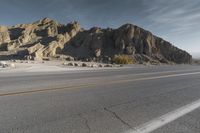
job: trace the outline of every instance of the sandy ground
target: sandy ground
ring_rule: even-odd
[[[141,65],[137,64],[131,65],[126,65],[122,67],[118,66],[120,65],[115,65],[111,67],[84,67],[69,66],[65,64],[73,63],[77,63],[79,64],[86,63],[90,65],[93,65],[98,66],[99,64],[100,63],[90,62],[79,62],[55,61],[34,61],[18,60],[14,62],[12,61],[2,61],[9,65],[9,67],[3,68],[0,65],[0,74],[3,73],[19,73],[23,72],[24,73],[47,72],[74,72],[87,71],[94,70],[111,69],[109,70],[115,69],[132,68],[132,67],[136,68],[151,67],[156,65]],[[107,64],[102,64],[103,66]],[[1,60],[0,63],[2,62]]]
[[[47,72],[70,71],[79,71],[90,70],[107,69],[118,69],[119,67],[120,66],[112,67],[102,67],[104,68],[96,67],[79,67],[63,65],[65,63],[67,64],[71,62],[55,61],[18,61],[14,62],[10,61],[6,61],[6,63],[11,67],[8,67],[4,68],[0,67],[0,73],[21,72]],[[98,66],[98,63],[91,62],[87,64],[94,64]],[[84,62],[75,62],[81,64]]]

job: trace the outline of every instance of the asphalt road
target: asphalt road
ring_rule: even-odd
[[[196,133],[200,132],[200,113],[199,102],[193,103],[200,99],[200,66],[181,65],[179,66],[164,66],[142,67],[134,67],[106,70],[96,70],[76,72],[62,72],[40,73],[0,73],[0,133],[140,133],[144,132],[167,133]],[[176,117],[182,113],[181,117]],[[155,120],[161,120],[158,122]],[[144,131],[139,129],[145,129]]]

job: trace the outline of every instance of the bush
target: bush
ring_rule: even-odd
[[[121,64],[134,64],[135,62],[133,58],[134,57],[132,57],[128,55],[115,55],[112,61],[114,62],[112,63]]]

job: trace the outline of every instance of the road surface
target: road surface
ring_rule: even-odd
[[[143,133],[147,132],[160,133],[200,133],[200,66],[184,65],[179,66],[167,66],[133,67],[105,70],[97,70],[74,72],[66,72],[14,73],[0,73],[0,133]]]

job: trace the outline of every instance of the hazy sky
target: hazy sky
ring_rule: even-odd
[[[12,25],[20,23],[26,23],[30,22],[35,21],[44,17],[49,17],[58,21],[62,23],[67,23],[75,20],[80,22],[83,28],[89,28],[93,26],[106,27],[111,27],[116,28],[123,24],[128,23],[132,23],[142,27],[167,40],[171,42],[175,45],[181,48],[190,52],[196,56],[196,53],[200,53],[200,0],[0,0],[0,25]]]

